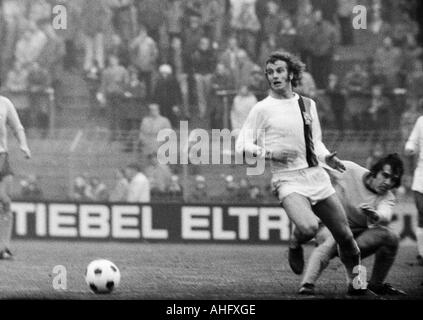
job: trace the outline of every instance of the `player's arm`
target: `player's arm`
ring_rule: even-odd
[[[411,133],[406,143],[405,148],[405,154],[410,156],[416,154],[419,150],[419,139],[421,135],[420,130],[420,128],[423,124],[423,117],[420,117],[415,124]]]
[[[242,127],[237,138],[235,148],[236,153],[241,154],[245,157],[252,156],[258,157],[262,158],[266,156],[266,150],[258,145],[257,146],[258,135],[262,129],[264,125],[263,115],[257,111],[257,108],[253,107],[253,108],[248,115],[247,118]],[[269,152],[267,152],[267,156],[270,156]]]
[[[332,168],[342,172],[346,170],[345,166],[340,159],[336,156],[336,152],[330,153],[322,141],[322,134],[320,122],[318,116],[315,102],[311,100],[311,106],[310,110],[312,118],[312,132],[316,155],[319,160],[324,163],[328,164]]]
[[[31,158],[31,152],[28,146],[28,145],[24,128],[20,120],[17,112],[13,104],[10,100],[6,99],[7,113],[7,122],[8,124],[12,129],[19,143],[21,151],[25,154],[24,155],[27,159]]]
[[[293,159],[292,152],[286,151],[275,151],[268,148],[267,149],[258,145],[257,142],[260,138],[264,138],[265,128],[265,120],[263,114],[259,112],[258,108],[254,107],[250,112],[239,133],[236,143],[235,150],[237,154],[242,154],[244,158],[252,157],[281,162],[286,163]]]
[[[382,224],[386,224],[390,223],[393,215],[393,209],[395,205],[395,198],[392,193],[388,193],[387,197],[378,204],[376,208],[367,203],[360,205],[360,208],[365,215],[367,215],[372,223]]]

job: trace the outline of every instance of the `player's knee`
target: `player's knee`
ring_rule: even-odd
[[[1,195],[0,198],[0,214],[9,212],[10,211],[11,201],[10,197],[6,195]]]
[[[387,229],[384,236],[384,244],[388,247],[394,250],[397,250],[398,248],[400,239],[399,236],[390,230]]]
[[[314,238],[318,231],[318,224],[316,223],[312,223],[310,224],[297,226],[300,232],[305,238],[309,238],[310,239]]]

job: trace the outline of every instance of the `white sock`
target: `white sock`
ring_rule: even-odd
[[[12,230],[13,221],[13,217],[11,213],[9,211],[8,213],[0,215],[0,250],[5,250],[3,249],[9,248]]]
[[[418,227],[416,231],[417,243],[417,247],[419,255],[423,257],[423,228]]]

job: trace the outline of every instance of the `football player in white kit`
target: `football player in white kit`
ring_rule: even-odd
[[[417,261],[419,265],[423,266],[423,116],[420,116],[417,120],[405,146],[405,154],[409,156],[418,155],[417,166],[414,172],[412,187],[411,189],[414,191],[414,196],[415,202],[418,212],[418,225],[416,234],[417,238],[417,248],[418,250]]]
[[[13,218],[11,210],[11,205],[10,192],[13,179],[13,172],[10,165],[9,160],[7,142],[7,124],[12,129],[19,143],[20,149],[27,159],[31,158],[31,153],[27,143],[25,132],[13,103],[8,99],[6,97],[0,96],[0,204],[0,259],[12,259],[12,254],[9,248],[13,222]]]
[[[296,235],[290,245],[289,256],[290,264],[301,271],[304,266],[302,245],[314,237],[319,227],[317,216],[328,228],[338,244],[341,260],[346,267],[348,282],[348,294],[355,295],[369,294],[367,287],[360,285],[366,281],[354,273],[354,268],[360,265],[360,251],[349,227],[345,212],[332,186],[328,175],[321,165],[322,162],[342,172],[346,169],[343,163],[336,157],[336,153],[330,153],[321,140],[321,130],[314,100],[300,96],[292,91],[299,82],[305,66],[297,57],[285,52],[273,52],[265,63],[265,74],[270,86],[270,92],[267,98],[257,103],[251,110],[239,134],[236,145],[236,151],[247,157],[263,157],[271,162],[273,192],[278,198],[282,207],[296,227]]]

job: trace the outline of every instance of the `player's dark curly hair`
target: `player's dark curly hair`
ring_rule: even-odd
[[[393,153],[395,154],[390,154],[384,157],[379,160],[370,168],[370,172],[373,177],[377,177],[376,176],[379,172],[383,170],[383,168],[386,164],[390,165],[392,170],[392,174],[396,177],[393,181],[394,183],[393,188],[397,188],[401,185],[401,181],[404,171],[404,166],[403,162],[400,157],[397,153]]]
[[[265,66],[269,63],[274,63],[279,60],[285,61],[288,67],[288,73],[292,73],[293,77],[291,81],[292,87],[296,87],[300,84],[304,70],[305,70],[306,66],[298,57],[288,52],[280,51],[272,52],[266,61]]]

